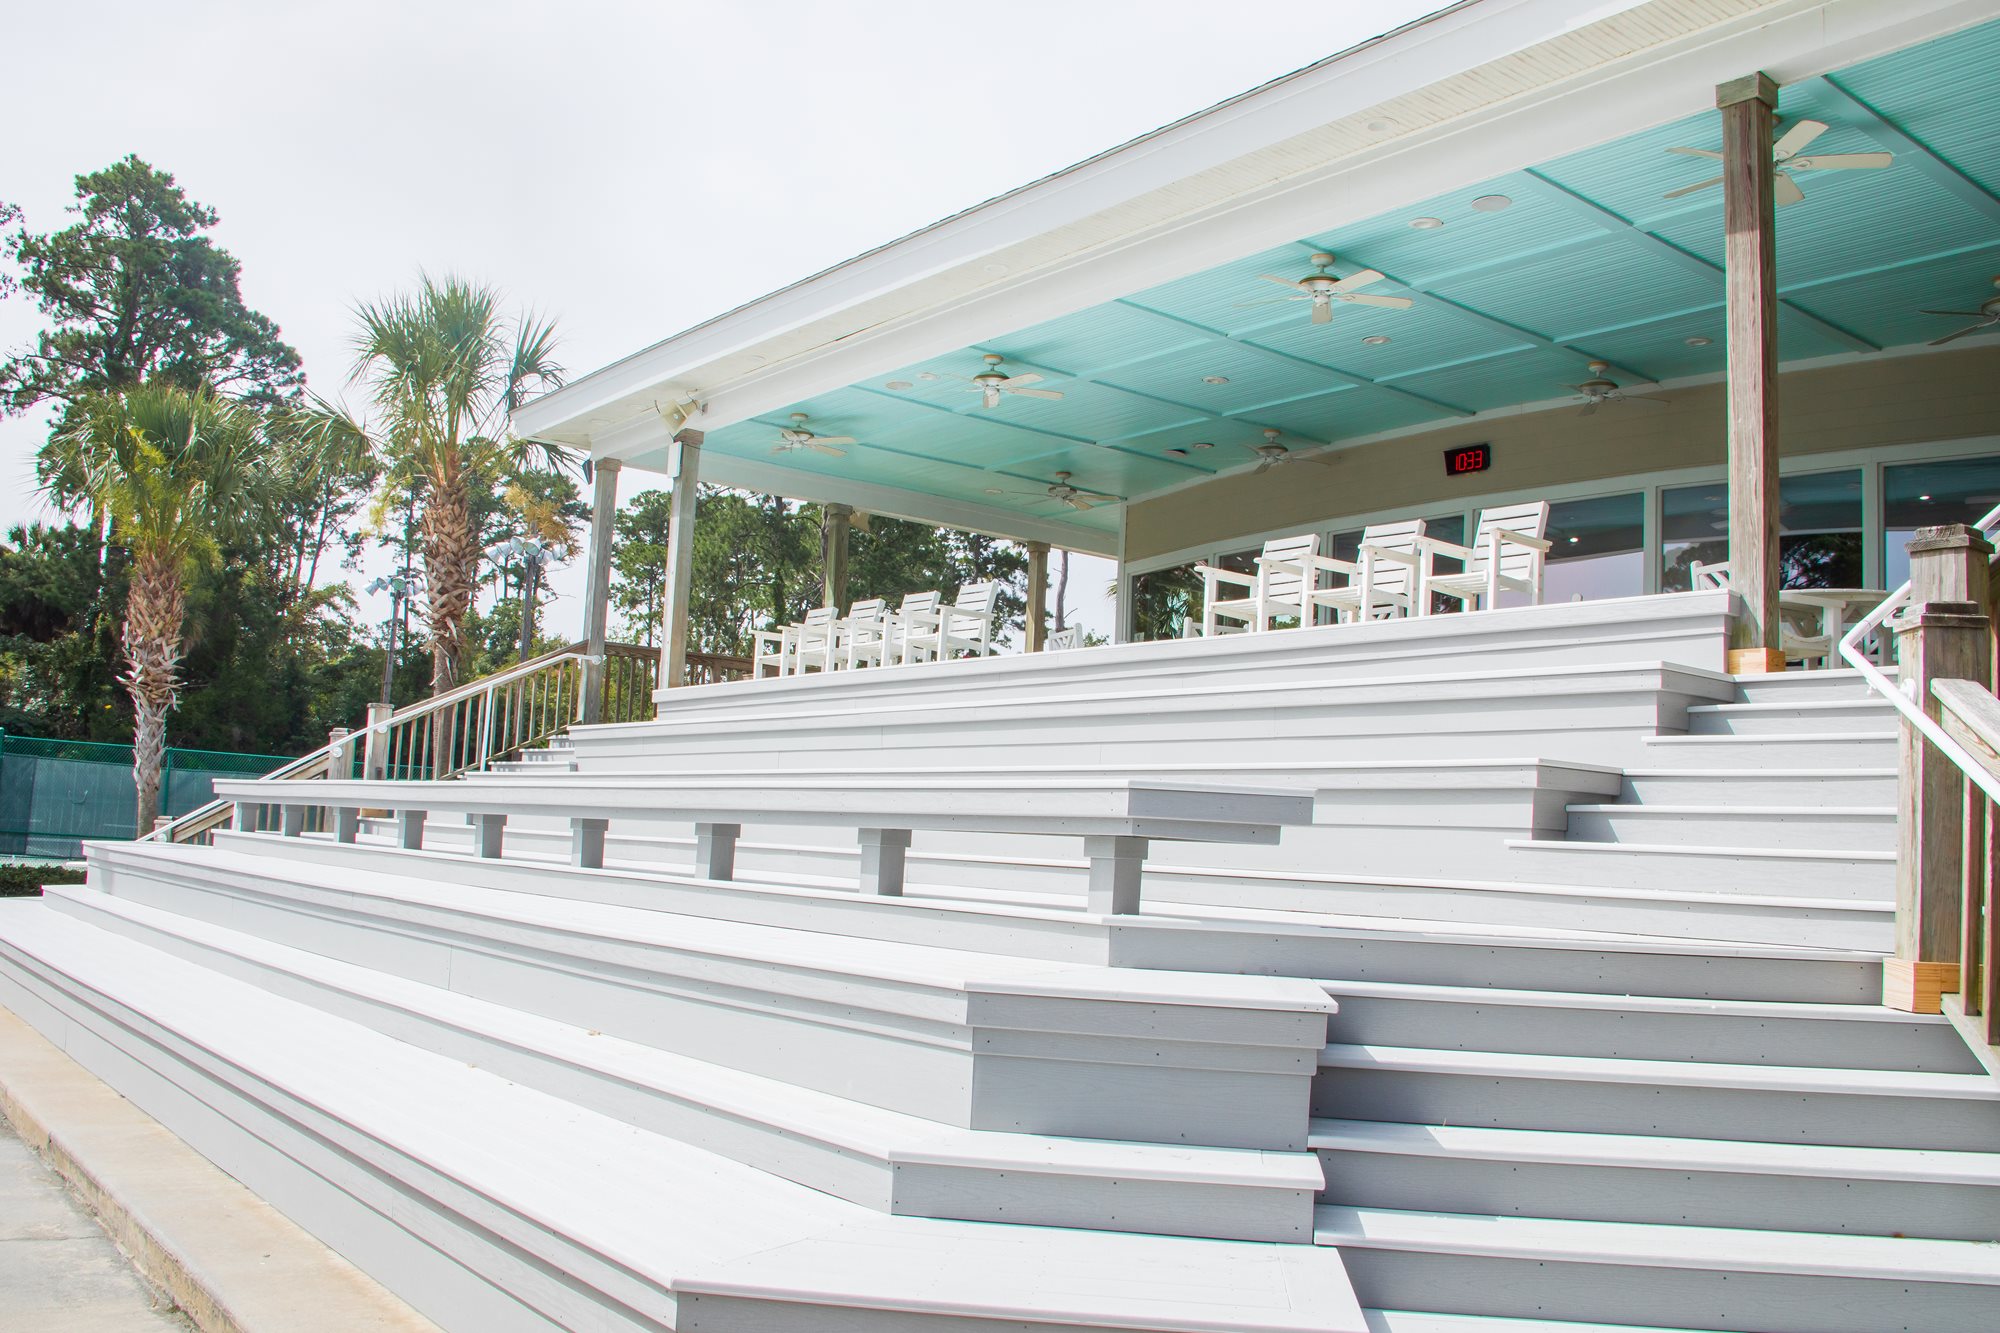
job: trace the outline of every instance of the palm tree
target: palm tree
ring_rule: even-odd
[[[415,291],[359,308],[355,381],[367,385],[375,411],[373,441],[397,490],[421,490],[418,530],[425,567],[425,614],[433,651],[433,692],[441,692],[458,682],[464,655],[463,629],[477,582],[482,552],[473,514],[472,487],[524,469],[538,453],[550,462],[561,459],[559,450],[506,436],[507,419],[530,390],[559,386],[562,372],[553,357],[554,323],[527,314],[509,324],[502,316],[496,291],[449,275],[440,282],[423,275]]]
[[[187,576],[193,566],[217,558],[218,541],[242,530],[249,516],[258,511],[272,443],[255,411],[221,398],[206,388],[190,391],[165,383],[149,383],[120,394],[98,394],[79,401],[50,443],[49,491],[66,508],[86,504],[108,520],[113,540],[130,553],[130,579],[122,642],[126,665],[123,679],[134,708],[134,774],[137,791],[137,832],[146,833],[159,811],[166,716],[177,703]]]

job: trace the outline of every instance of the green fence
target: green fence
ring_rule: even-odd
[[[0,732],[0,858],[68,859],[80,856],[83,839],[129,839],[135,836],[136,797],[131,746],[16,736]],[[169,748],[164,758],[161,813],[179,816],[211,800],[216,776],[260,776],[289,761],[286,757]]]

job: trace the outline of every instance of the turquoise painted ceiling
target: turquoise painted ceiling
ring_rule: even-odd
[[[1720,189],[1668,201],[1666,192],[1716,174],[1711,162],[1666,152],[1673,145],[1720,148],[1719,117],[1709,112],[1198,273],[712,432],[706,448],[815,473],[1035,514],[1099,532],[1116,530],[1115,504],[1076,512],[1045,495],[1061,471],[1083,489],[1127,499],[1246,464],[1266,428],[1296,448],[1560,397],[1599,358],[1626,384],[1721,372],[1723,364],[1723,243]],[[1971,95],[2000,77],[2000,21],[1783,89],[1779,130],[1803,117],[1829,124],[1812,153],[1893,152],[1889,169],[1800,173],[1805,201],[1777,210],[1782,359],[1789,361],[1924,342],[1956,327],[1922,309],[1977,309],[2000,272],[2000,99]],[[1388,278],[1368,291],[1412,298],[1408,311],[1337,305],[1328,324],[1311,324],[1306,304],[1244,304],[1283,294],[1256,275],[1304,276],[1313,251],[1333,252],[1337,275],[1374,267]],[[988,411],[964,383],[988,352],[1004,356],[1009,373],[1039,372],[1061,402],[1010,396]],[[797,451],[772,461],[771,447],[795,410],[820,434],[854,436],[844,459]],[[1498,212],[1472,206],[1492,194],[1512,201]],[[1443,221],[1435,230],[1410,227],[1419,216]]]

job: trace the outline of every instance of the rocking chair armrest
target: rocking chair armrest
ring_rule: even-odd
[[[1504,528],[1494,528],[1493,537],[1496,543],[1514,543],[1545,554],[1552,549],[1552,541],[1526,533]]]
[[[1365,543],[1358,549],[1378,561],[1385,561],[1406,566],[1413,569],[1421,563],[1419,555],[1415,552],[1389,548],[1371,543]]]
[[[1471,560],[1476,552],[1471,548],[1426,535],[1417,537],[1416,542],[1419,549],[1425,556],[1444,555],[1462,560]]]
[[[1255,587],[1255,577],[1249,574],[1214,566],[1202,564],[1195,566],[1195,571],[1203,576],[1206,588],[1213,589],[1217,582],[1226,581],[1238,584],[1246,588]]]

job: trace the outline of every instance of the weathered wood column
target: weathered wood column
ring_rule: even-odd
[[[605,654],[608,635],[608,616],[618,476],[622,466],[618,459],[604,459],[593,462],[592,512],[586,580],[583,636],[587,655],[579,717],[584,724],[601,721],[606,674]]]
[[[1772,127],[1778,86],[1761,72],[1717,87],[1717,103],[1723,118],[1723,177],[1726,241],[1727,373],[1729,490],[1728,539],[1732,584],[1744,601],[1744,613],[1733,634],[1727,663],[1731,672],[1783,672],[1780,619],[1777,334],[1777,293],[1773,196]]]
[[[823,605],[833,605],[842,616],[848,611],[847,592],[850,536],[854,509],[850,504],[827,503],[822,506],[822,539]]]
[[[684,427],[673,435],[669,445],[670,512],[665,577],[660,678],[662,689],[685,685],[689,626],[689,601],[691,589],[692,543],[697,506],[700,451],[704,436],[701,431]]]
[[[1964,780],[1957,766],[1911,726],[1902,726],[1900,750],[1895,955],[1884,964],[1884,1005],[1909,1012],[1938,1013],[1940,993],[1958,990],[1965,831]],[[1973,529],[1957,524],[1919,529],[1910,545],[1911,604],[1896,631],[1901,685],[1933,720],[1940,714],[1930,686],[1940,679],[1966,679],[1991,687],[1991,625],[1986,613],[1991,545]]]
[[[1034,653],[1043,651],[1046,642],[1047,626],[1046,598],[1050,544],[1044,541],[1031,541],[1024,544],[1028,556],[1024,642],[1024,651]]]

